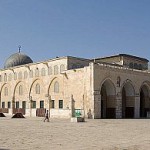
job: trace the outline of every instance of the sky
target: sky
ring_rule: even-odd
[[[18,46],[21,45],[21,52],[26,54],[31,57],[34,62],[38,62],[56,57],[57,56],[72,56],[84,58],[96,58],[120,54],[128,54],[146,58],[150,61],[150,0],[0,0],[0,68],[3,68],[6,59],[12,54],[18,52]]]

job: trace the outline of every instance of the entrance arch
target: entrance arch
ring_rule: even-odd
[[[140,90],[140,117],[147,117],[147,112],[150,111],[150,107],[149,96],[149,91],[148,86],[144,85],[143,85]]]
[[[134,118],[134,114],[135,100],[135,91],[133,86],[130,82],[126,82],[123,87],[122,90],[122,118]]]
[[[115,95],[116,91],[115,93],[115,87],[111,80],[107,79],[109,80],[107,80],[102,84],[101,91],[101,118],[116,118],[116,103],[115,97],[116,93]]]

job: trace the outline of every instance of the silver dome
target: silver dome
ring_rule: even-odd
[[[32,59],[28,56],[22,53],[18,52],[19,53],[12,54],[5,62],[4,67],[5,69],[8,68],[12,67],[26,64],[31,63],[33,63]]]

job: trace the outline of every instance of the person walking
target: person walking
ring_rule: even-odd
[[[45,116],[44,123],[47,119],[47,122],[49,122],[49,114],[48,109],[45,114]]]

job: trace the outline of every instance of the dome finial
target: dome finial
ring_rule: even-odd
[[[21,50],[21,45],[19,45],[18,47],[18,51],[20,54]]]

